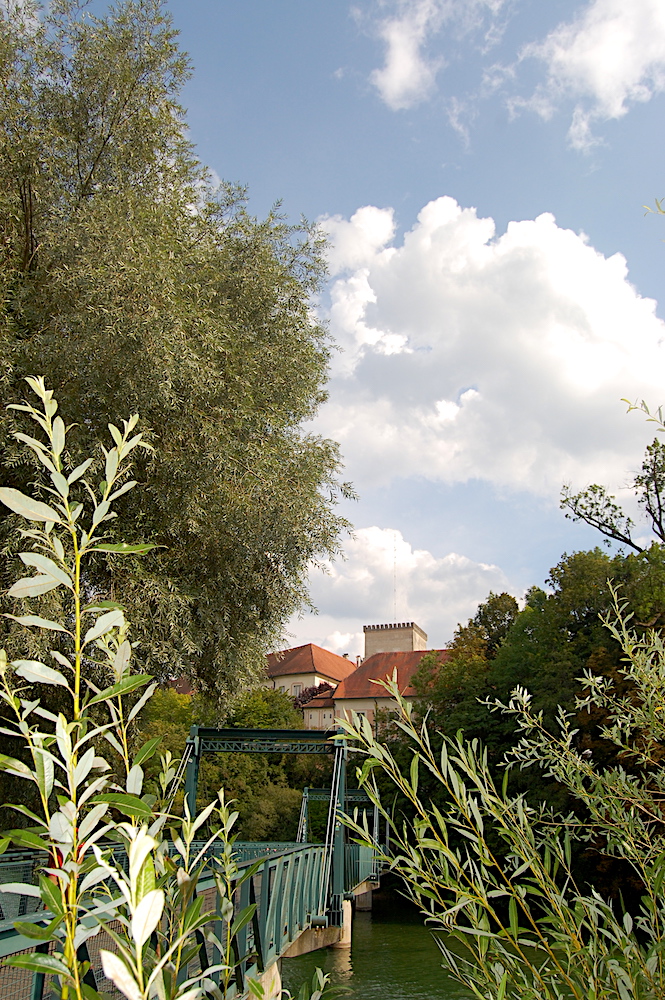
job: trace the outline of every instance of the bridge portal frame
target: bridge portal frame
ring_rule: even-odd
[[[343,926],[343,903],[345,896],[345,829],[341,821],[346,801],[346,766],[348,751],[343,731],[338,730],[334,733],[314,730],[222,729],[192,725],[186,746],[185,801],[190,816],[195,816],[200,763],[202,756],[228,752],[239,753],[270,753],[325,754],[334,756],[333,779],[334,787],[331,791],[326,846],[329,856],[328,868],[329,900],[327,923],[332,926]]]

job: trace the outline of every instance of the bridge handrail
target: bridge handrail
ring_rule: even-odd
[[[236,953],[245,957],[240,966],[241,981],[245,983],[249,976],[256,976],[275,961],[301,933],[315,922],[320,925],[325,919],[325,911],[319,912],[319,885],[324,872],[325,848],[322,844],[273,843],[269,844],[237,843],[238,853],[254,853],[267,847],[272,853],[262,853],[263,862],[253,876],[242,883],[234,899],[235,913],[255,902],[256,909],[253,919],[237,934]],[[38,942],[19,933],[13,926],[16,915],[0,923],[0,959],[21,951],[33,951]],[[42,863],[39,852],[19,851],[0,858],[0,881],[3,869],[29,868],[32,878],[23,876],[20,881],[32,881]],[[216,884],[211,870],[209,875],[203,874],[198,883],[198,894],[214,894],[206,903],[206,908],[216,909],[215,896]],[[201,937],[199,943],[199,960],[207,967],[218,964],[221,958],[213,947]],[[33,976],[32,988],[26,980],[26,999],[37,1000],[40,985]],[[34,907],[31,917],[44,924],[53,917],[48,911]],[[244,870],[255,862],[250,858],[240,858],[237,868]],[[39,903],[34,897],[3,895],[3,902],[9,898]],[[221,917],[214,921],[217,938],[223,940]],[[99,964],[94,960],[95,974],[100,975]],[[210,862],[213,866],[215,851],[210,851]],[[3,881],[16,881],[13,875]],[[97,938],[95,943],[97,951],[101,942]]]
[[[242,883],[234,901],[236,913],[254,902],[256,906],[255,918],[238,933],[237,955],[248,956],[241,965],[242,980],[257,975],[275,961],[303,931],[312,926],[325,923],[328,900],[320,894],[321,881],[326,871],[326,845],[285,842],[235,842],[235,852],[239,869],[244,870],[261,857],[263,862],[253,876]],[[15,918],[29,912],[34,920],[39,901],[33,897],[2,896],[2,903],[11,898],[26,901],[23,911],[0,923],[0,959],[20,951],[34,950],[36,942],[21,935],[13,926]],[[373,849],[358,845],[346,845],[345,881],[347,893],[361,883],[378,877]],[[10,851],[0,857],[0,881],[32,881],[43,863],[40,851]],[[212,966],[221,960],[209,944],[200,939],[200,960]],[[199,893],[215,893],[215,883],[212,871],[199,879],[198,888]],[[45,910],[39,910],[39,922],[48,921],[52,916]],[[221,917],[215,928],[218,938],[222,939]],[[19,880],[14,874],[17,867],[24,868]],[[208,899],[206,906],[215,908],[214,899]],[[210,862],[214,864],[215,849],[210,851]],[[123,863],[118,849],[115,860]],[[38,1000],[33,989],[32,1000]],[[96,961],[94,970],[99,974]]]

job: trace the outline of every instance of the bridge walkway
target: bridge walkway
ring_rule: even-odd
[[[234,851],[240,872],[262,860],[252,877],[243,881],[234,898],[235,913],[254,903],[256,907],[252,920],[240,931],[234,944],[237,955],[244,956],[238,967],[236,983],[229,997],[246,995],[248,978],[258,979],[264,984],[266,1000],[280,994],[279,958],[326,946],[350,943],[351,898],[378,884],[379,875],[375,850],[346,842],[341,812],[357,806],[368,807],[363,793],[346,789],[346,751],[343,741],[315,731],[203,730],[193,727],[186,756],[186,794],[192,814],[195,810],[199,763],[203,753],[228,752],[256,752],[333,753],[335,757],[331,789],[305,789],[298,842],[275,843],[235,842]],[[40,901],[36,897],[2,893],[0,900],[0,958],[35,949],[35,942],[17,931],[13,923],[36,911]],[[3,966],[0,970],[1,1000],[42,1000],[51,993],[49,977]],[[45,857],[34,852],[16,851],[0,856],[0,882],[36,882]],[[99,949],[113,949],[110,937],[102,931],[81,950],[81,960],[90,960],[98,991],[118,997],[117,991],[102,973]],[[329,799],[326,841],[322,844],[306,843],[308,801]],[[198,887],[207,909],[216,910],[216,888],[212,872],[215,861],[215,849],[209,853],[210,876],[201,878]],[[199,937],[199,969],[213,966],[220,960],[209,943]],[[43,911],[45,924],[51,915]],[[216,929],[221,939],[222,922]]]

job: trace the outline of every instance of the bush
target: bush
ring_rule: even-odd
[[[607,715],[602,736],[616,747],[618,762],[602,767],[579,748],[571,714],[560,710],[557,727],[550,732],[525,690],[517,687],[507,705],[495,701],[491,708],[512,717],[523,735],[511,753],[501,788],[495,781],[484,747],[476,740],[446,737],[440,752],[434,751],[426,723],[417,724],[394,679],[385,688],[401,706],[400,726],[411,747],[410,766],[400,766],[388,747],[378,742],[366,720],[357,718],[343,728],[365,758],[358,777],[392,827],[393,851],[384,861],[403,878],[406,890],[434,929],[447,969],[477,997],[600,1000],[661,997],[665,995],[665,814],[665,773],[662,766],[665,743],[665,644],[655,631],[643,637],[631,630],[627,613],[615,597],[615,612],[603,622],[624,653],[623,677],[629,693],[622,693],[609,678],[586,672],[586,694],[578,707],[599,708]],[[594,845],[595,849],[628,865],[643,888],[641,900],[634,913],[576,885],[571,863],[571,845],[575,840]],[[540,767],[586,807],[588,823],[529,805],[523,795],[510,793],[510,767]],[[380,800],[376,778],[384,774],[412,807],[413,821],[400,820]],[[420,774],[427,774],[444,792],[440,809],[419,793]],[[348,824],[362,842],[372,843],[367,831],[348,818]]]

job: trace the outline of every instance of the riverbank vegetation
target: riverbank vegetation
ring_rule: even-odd
[[[345,725],[352,747],[365,758],[357,775],[392,829],[392,851],[386,860],[436,932],[446,968],[476,996],[591,1000],[659,997],[665,995],[665,779],[662,764],[665,739],[665,646],[661,635],[665,554],[652,516],[657,542],[612,556],[599,550],[565,556],[551,572],[547,590],[532,588],[521,612],[509,595],[492,595],[467,625],[458,627],[445,664],[433,654],[425,658],[417,682],[419,701],[405,704],[394,681],[386,686],[401,708],[395,725],[384,725],[379,740],[364,718]],[[650,502],[657,511],[665,482],[662,447],[649,447],[647,457],[659,456],[659,468],[651,464]],[[367,832],[348,820],[358,839],[368,841]],[[602,509],[613,511],[615,526],[619,515],[605,494]],[[660,410],[654,419],[665,430]],[[575,515],[583,514],[579,495]]]
[[[49,989],[62,1000],[105,1000],[91,966],[88,942],[97,937],[102,970],[110,985],[129,1000],[197,1000],[205,995],[221,1000],[244,992],[239,932],[254,918],[255,902],[238,910],[236,889],[254,875],[256,866],[240,869],[234,856],[236,813],[232,811],[222,788],[213,790],[210,801],[193,817],[174,807],[176,760],[161,746],[163,733],[144,740],[135,720],[157,694],[157,685],[148,674],[134,671],[130,625],[119,602],[94,595],[87,570],[99,554],[112,553],[121,558],[148,555],[152,546],[134,539],[130,544],[115,541],[108,531],[118,497],[138,485],[130,478],[132,458],[148,444],[136,430],[138,416],[110,426],[101,485],[86,477],[92,462],[78,463],[67,447],[69,430],[58,411],[58,403],[41,378],[26,379],[37,400],[17,405],[32,425],[33,435],[17,434],[47,471],[31,494],[0,486],[0,500],[22,523],[20,560],[31,574],[14,581],[6,596],[18,614],[7,614],[26,635],[42,634],[51,648],[45,658],[9,657],[0,649],[0,699],[4,715],[3,736],[24,750],[17,756],[0,753],[0,770],[29,790],[10,806],[29,823],[1,832],[0,855],[11,846],[27,849],[38,858],[38,883],[2,883],[0,891],[39,900],[37,908],[15,923],[18,951],[3,962],[33,976],[33,991],[49,976]],[[325,993],[327,978],[318,972],[311,986],[303,984],[299,1000],[319,1000]],[[44,617],[45,598],[59,590],[64,611],[60,619]],[[214,908],[199,884],[202,878],[213,882]],[[161,749],[156,779],[148,782],[148,768]],[[209,865],[207,853],[214,849],[217,863]],[[251,994],[263,996],[258,981]]]
[[[21,402],[25,376],[42,373],[71,421],[68,443],[75,461],[93,456],[89,476],[104,481],[101,445],[117,413],[141,412],[145,440],[156,446],[135,456],[133,474],[141,484],[140,500],[129,490],[116,497],[118,517],[154,546],[145,560],[100,552],[86,570],[88,591],[109,599],[120,593],[134,623],[137,661],[158,679],[187,675],[218,706],[263,673],[265,654],[274,646],[291,614],[307,602],[306,575],[310,561],[335,554],[347,522],[336,513],[336,499],[350,489],[341,482],[337,445],[301,429],[325,397],[329,344],[309,305],[324,271],[319,233],[305,224],[290,227],[276,212],[259,221],[247,212],[242,188],[216,183],[195,157],[178,97],[190,69],[161,0],[124,0],[106,11],[68,0],[41,7],[29,1],[2,5],[0,32],[3,99],[0,111],[0,211],[3,221],[0,278],[0,387],[5,402]],[[5,485],[27,491],[41,460],[21,450],[12,433],[27,430],[3,409],[0,419],[0,472]],[[15,517],[0,520],[0,542],[5,555],[0,580],[6,590],[17,571]],[[17,656],[25,637],[6,619],[1,639]],[[49,595],[52,615],[60,614],[58,593]]]

